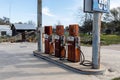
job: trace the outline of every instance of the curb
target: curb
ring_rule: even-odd
[[[68,70],[81,74],[92,75],[100,75],[104,74],[106,70],[105,67],[103,67],[100,69],[90,69],[92,68],[87,69],[83,69],[79,68],[80,69],[73,67],[75,66],[71,66],[64,63],[58,60],[55,60],[53,59],[49,56],[42,55],[45,54],[37,51],[33,51],[33,55],[37,57],[52,63],[57,65]],[[47,55],[48,55],[48,54],[47,53]]]

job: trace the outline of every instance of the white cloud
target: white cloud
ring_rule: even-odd
[[[43,14],[47,16],[44,16],[43,19],[43,23],[44,25],[48,25],[52,24],[53,25],[58,23],[59,20],[61,23],[62,24],[65,26],[68,26],[70,24],[78,24],[78,20],[76,20],[76,14],[78,10],[78,9],[82,9],[80,10],[83,11],[82,5],[83,7],[83,1],[79,0],[72,0],[73,4],[72,2],[72,6],[71,4],[66,6],[65,7],[62,11],[61,9],[61,12],[65,10],[65,11],[64,15],[63,13],[60,14],[56,12],[56,13],[54,16],[49,7],[44,7],[43,10]],[[53,18],[48,18],[50,17],[55,17]]]
[[[47,7],[46,7],[42,8],[42,10],[43,15],[45,15],[50,17],[54,17],[56,16],[51,13],[49,8]]]

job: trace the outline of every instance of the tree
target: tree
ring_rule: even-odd
[[[101,27],[101,32],[106,32],[106,30],[110,31],[112,34],[119,33],[120,35],[120,7],[115,8],[111,9],[109,14],[107,13],[105,13],[101,16],[103,16],[102,19],[103,17]],[[83,13],[81,10],[81,8],[78,12],[78,16],[77,14],[79,20],[79,24],[82,24],[81,28],[84,33],[91,33],[92,31],[93,16],[91,13]]]
[[[93,15],[90,13],[85,13],[83,19],[84,20],[82,25],[82,29],[84,33],[91,33],[92,31],[92,27],[93,19]]]
[[[83,27],[85,33],[91,33],[92,31],[92,22],[94,21],[90,20],[86,20],[85,22],[84,20],[84,23],[82,27]]]
[[[24,24],[22,22],[18,22],[18,24]]]
[[[30,20],[26,23],[29,24],[36,25],[34,24],[36,23],[31,20]]]
[[[113,19],[113,18],[111,13],[103,13],[102,18],[103,18],[102,21],[108,23],[114,20]]]
[[[116,7],[118,8],[114,8],[110,10],[110,14],[106,14],[104,17],[104,21],[105,21],[107,25],[106,24],[107,28],[105,29],[109,31],[110,29],[112,34],[119,33],[120,35],[120,7]]]
[[[114,34],[116,32],[120,34],[120,7],[115,8],[111,9],[111,12],[113,19],[114,20],[110,22],[113,23],[113,27],[116,28],[113,30],[115,30]]]
[[[6,25],[10,24],[9,18],[5,17],[1,18],[0,19],[0,24],[2,25]]]

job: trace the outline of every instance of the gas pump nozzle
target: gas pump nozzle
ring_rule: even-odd
[[[65,46],[65,37],[64,36],[60,36],[60,40],[61,42],[60,46]]]
[[[49,40],[50,44],[53,43],[53,39],[51,34],[49,37]]]
[[[65,37],[64,36],[60,36],[61,45],[60,43],[61,49],[60,56],[60,60],[64,60],[66,56],[66,52],[65,45]]]
[[[74,38],[75,44],[75,48],[80,48],[80,37],[76,37]]]

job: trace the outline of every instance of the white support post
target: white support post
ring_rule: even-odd
[[[96,13],[92,13],[94,14],[93,17],[94,18],[93,21],[93,38],[92,42],[93,40],[92,44],[93,48],[92,49],[92,68],[95,69],[99,69],[100,67],[100,36],[101,22],[101,13],[95,12]]]
[[[42,0],[38,0],[37,4],[38,2],[37,7],[37,30],[38,42],[38,51],[41,52],[42,42],[42,36],[41,38],[42,34],[40,29],[42,28]]]

